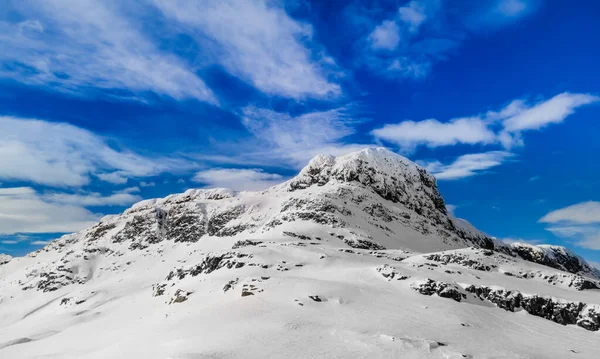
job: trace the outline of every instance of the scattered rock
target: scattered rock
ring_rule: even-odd
[[[179,289],[177,289],[174,294],[174,295],[169,302],[169,304],[177,303],[181,303],[185,301],[187,301],[188,297],[194,292],[190,292]]]

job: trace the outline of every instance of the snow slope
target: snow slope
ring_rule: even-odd
[[[136,204],[121,215],[107,217],[90,229],[57,239],[43,249],[0,265],[0,358],[311,358],[392,358],[595,358],[600,348],[600,286],[597,273],[575,254],[556,247],[524,247],[503,245],[448,214],[433,177],[411,161],[383,149],[368,149],[341,157],[318,156],[292,180],[262,192],[236,192],[226,189],[196,190]]]

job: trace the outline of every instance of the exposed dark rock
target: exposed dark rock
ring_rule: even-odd
[[[154,285],[153,286],[153,295],[154,297],[158,296],[162,296],[165,292],[166,288],[166,284],[156,284]]]
[[[170,301],[169,304],[177,303],[181,303],[185,301],[187,301],[188,297],[193,293],[179,289],[177,289]]]
[[[117,233],[113,238],[113,243],[131,242],[130,249],[133,250],[147,248],[149,245],[159,243],[165,239],[164,233],[166,232],[167,212],[158,208],[144,214],[134,215],[132,219],[127,222],[122,230]]]
[[[483,271],[489,271],[498,266],[492,265],[488,265],[483,263],[464,254],[453,252],[448,253],[437,253],[425,256],[426,259],[441,263],[446,264],[452,263],[457,264],[473,269]]]
[[[239,278],[234,279],[236,280],[231,280],[223,287],[223,291],[226,292],[229,290],[234,288],[235,284],[238,282]]]
[[[243,240],[242,240],[235,242],[231,249],[236,249],[249,246],[256,246],[263,243],[262,241]]]
[[[359,249],[376,250],[385,250],[386,248],[377,243],[367,240],[355,238],[351,239],[347,238],[342,238],[343,242],[349,246],[353,248]]]
[[[250,223],[246,224],[240,224],[234,225],[230,227],[225,227],[223,228],[214,235],[218,237],[223,237],[234,236],[242,232],[251,228],[253,228],[256,226],[253,224],[248,224]]]
[[[389,280],[395,279],[396,280],[405,280],[411,277],[409,276],[403,275],[398,272],[397,269],[387,264],[385,264],[381,266],[376,268],[377,272],[378,272],[385,278]]]
[[[171,280],[176,277],[180,280],[185,278],[187,275],[196,276],[200,274],[209,274],[217,270],[225,267],[229,269],[235,268],[238,269],[243,267],[246,263],[237,259],[251,256],[245,254],[232,252],[228,252],[220,255],[207,255],[202,262],[187,269],[180,268],[172,271],[167,275],[166,280]]]
[[[210,217],[207,226],[207,233],[212,236],[216,235],[220,231],[231,221],[239,217],[245,210],[245,206],[234,206],[236,207],[229,208],[216,213]]]
[[[303,240],[311,240],[312,238],[308,236],[291,232],[287,231],[284,231],[283,233],[284,235],[296,238]]]
[[[600,272],[592,267],[574,253],[563,247],[559,246],[537,246],[519,243],[515,243],[510,246],[513,254],[529,261],[557,269],[576,274],[582,274],[596,278],[600,278]]]
[[[441,297],[446,298],[450,298],[458,302],[467,297],[458,286],[454,284],[439,281],[435,281],[428,278],[426,282],[421,282],[413,283],[411,286],[413,289],[422,294],[430,296],[436,294]]]
[[[391,222],[399,219],[394,214],[380,203],[375,203],[370,205],[363,208],[363,211],[371,216],[379,218],[386,222]]]
[[[518,308],[522,308],[530,314],[564,325],[577,325],[588,330],[596,331],[600,329],[600,316],[598,310],[599,307],[591,306],[581,302],[571,302],[549,297],[542,297],[535,295],[526,295],[519,292],[502,289],[494,289],[484,286],[478,286],[472,285],[465,288],[465,291],[475,294],[478,298],[492,302],[502,309],[513,312]]]
[[[105,224],[101,222],[95,226],[87,233],[86,237],[88,241],[95,241],[100,238],[104,236],[108,231],[115,228],[116,224],[113,223]]]
[[[206,217],[203,213],[197,213],[182,206],[178,206],[170,209],[167,221],[167,226],[166,235],[169,240],[173,240],[175,243],[180,242],[197,242],[200,238],[206,234],[205,228],[207,224]]]

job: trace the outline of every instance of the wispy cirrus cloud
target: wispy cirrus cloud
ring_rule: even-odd
[[[235,190],[248,190],[252,191],[263,190],[267,188],[280,183],[284,181],[284,177],[278,174],[264,172],[263,170],[254,168],[248,169],[224,168],[216,168],[202,171],[195,174],[193,181],[203,184],[206,188],[215,188],[219,187],[228,188]]]
[[[538,9],[538,0],[507,0],[487,1],[474,4],[451,4],[437,0],[412,0],[402,4],[395,13],[373,9],[368,9],[366,4],[362,7],[351,7],[352,11],[346,11],[351,23],[361,26],[365,34],[359,41],[362,45],[357,47],[358,65],[377,75],[391,79],[409,78],[420,79],[428,75],[436,62],[446,59],[459,45],[470,37],[482,32],[499,29],[512,24],[532,14]]]
[[[110,1],[76,0],[52,1],[25,0],[21,1],[9,1],[5,5],[9,12],[18,16],[0,18],[0,43],[3,49],[0,55],[0,77],[9,78],[26,84],[41,86],[72,93],[89,95],[95,89],[109,96],[140,99],[146,91],[178,99],[192,98],[214,104],[219,103],[213,93],[196,74],[193,68],[179,57],[161,50],[143,30],[142,17],[135,17],[130,14],[143,15],[148,11],[143,2],[131,2],[123,3]]]
[[[566,222],[578,224],[585,224],[600,223],[600,202],[589,201],[580,203],[550,212],[540,219],[539,221],[543,223],[553,223]]]
[[[507,149],[522,143],[522,132],[541,129],[551,124],[558,124],[574,113],[577,108],[600,101],[600,97],[589,94],[576,94],[565,92],[548,99],[531,104],[522,99],[514,100],[504,107],[497,111],[492,111],[468,117],[452,119],[446,122],[441,122],[435,119],[428,119],[420,121],[407,120],[396,124],[388,124],[371,132],[376,138],[393,143],[407,149],[411,149],[420,145],[432,148],[460,144],[467,144],[471,145],[480,144],[501,144]]]
[[[372,130],[371,134],[378,140],[399,146],[402,152],[410,152],[421,146],[432,148],[457,145],[457,144],[501,147],[503,150],[492,151],[463,155],[450,164],[443,164],[439,161],[425,162],[428,167],[440,179],[457,179],[471,176],[478,172],[497,166],[512,157],[509,151],[515,147],[524,145],[523,132],[539,130],[549,125],[561,123],[569,116],[575,113],[577,108],[600,101],[600,97],[589,94],[576,94],[565,92],[548,99],[532,103],[522,99],[514,100],[498,111],[492,111],[468,117],[452,119],[446,122],[430,119],[419,121],[406,120],[395,124],[388,124]]]
[[[552,211],[540,218],[538,222],[551,225],[546,229],[555,235],[562,238],[573,241],[575,245],[594,250],[600,250],[600,202],[594,201],[587,201],[568,206],[563,208]]]
[[[243,123],[253,135],[256,141],[254,150],[249,155],[257,158],[277,160],[295,168],[301,168],[313,157],[320,154],[340,155],[364,148],[366,145],[356,144],[348,141],[347,137],[355,133],[355,125],[366,120],[357,115],[357,111],[351,104],[350,106],[323,111],[315,111],[296,116],[267,109],[250,106],[243,109]]]
[[[356,126],[369,121],[361,113],[359,106],[352,104],[346,106],[322,111],[316,110],[295,114],[252,105],[244,107],[239,113],[242,123],[248,132],[248,137],[229,143],[215,143],[211,152],[207,151],[194,157],[200,162],[215,164],[219,167],[277,167],[296,170],[306,165],[310,159],[319,154],[325,154],[337,156],[360,150],[373,144],[372,142],[360,143],[353,141],[353,136],[356,132]]]
[[[449,164],[444,164],[439,161],[418,161],[418,163],[435,176],[439,180],[454,180],[469,177],[483,173],[492,168],[498,166],[515,155],[508,152],[502,151],[491,151],[487,152],[461,155]]]
[[[35,236],[26,235],[22,233],[60,233],[77,231],[91,226],[101,218],[101,214],[90,211],[88,207],[127,206],[143,199],[138,194],[140,188],[132,187],[123,189],[104,195],[99,193],[80,190],[74,193],[51,191],[42,192],[31,187],[9,187],[0,189],[0,237],[10,235],[10,238],[3,239],[3,244],[16,244],[20,242],[36,240]]]
[[[542,0],[497,0],[488,2],[486,6],[476,7],[472,14],[465,18],[465,25],[473,31],[480,31],[488,29],[494,30],[511,24],[524,18],[535,12],[541,5]]]
[[[200,46],[216,56],[208,56],[207,61],[217,63],[233,75],[249,83],[266,94],[298,99],[309,98],[326,98],[339,96],[341,92],[340,86],[330,78],[340,72],[335,62],[313,39],[313,29],[311,25],[292,19],[279,2],[263,0],[228,0],[224,1],[212,0],[200,2],[160,0],[154,0],[154,4],[161,10],[168,19],[176,21],[182,31],[193,37]]]
[[[0,117],[0,180],[25,181],[43,185],[59,187],[79,187],[87,184],[95,177],[108,182],[119,184],[125,183],[128,177],[136,178],[155,175],[168,170],[182,170],[193,168],[194,164],[182,158],[148,158],[125,149],[117,149],[109,146],[106,139],[89,131],[69,124],[11,117]]]
[[[435,119],[429,119],[417,122],[413,121],[406,121],[396,124],[387,124],[380,128],[373,130],[372,134],[379,139],[384,140],[398,145],[406,150],[410,150],[419,145],[424,145],[432,148],[460,144],[488,144],[496,141],[496,136],[483,120],[475,116],[470,118],[459,118],[450,120],[449,122],[443,123]]]
[[[515,100],[499,112],[488,114],[488,118],[493,121],[497,116],[502,123],[503,130],[499,133],[499,139],[505,147],[509,148],[513,146],[522,144],[521,133],[525,131],[535,130],[539,130],[549,125],[562,123],[567,117],[575,113],[575,109],[585,105],[591,104],[600,101],[600,97],[589,94],[574,94],[566,92],[557,95],[547,100],[541,101],[532,105],[523,100]]]
[[[141,196],[135,193],[139,192],[139,188],[135,187],[131,187],[121,190],[120,190],[108,195],[103,195],[97,192],[91,192],[81,191],[77,193],[70,193],[50,192],[42,195],[43,200],[50,203],[65,205],[73,205],[85,207],[102,206],[123,206],[132,204],[143,199]]]
[[[21,232],[34,233],[63,232],[70,232],[80,230],[90,226],[99,219],[99,216],[79,205],[49,202],[41,195],[31,187],[15,187],[11,188],[0,188],[0,234],[12,234]]]

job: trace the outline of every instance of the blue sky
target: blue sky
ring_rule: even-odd
[[[454,212],[496,238],[565,245],[592,261],[600,262],[600,167],[598,163],[600,124],[600,82],[599,3],[588,1],[575,4],[537,0],[441,1],[411,0],[352,1],[256,0],[201,1],[143,0],[125,2],[81,0],[45,1],[3,1],[0,11],[0,251],[21,256],[60,234],[80,230],[107,214],[118,213],[140,199],[164,196],[190,188],[222,186],[237,189],[261,189],[291,177],[313,156],[320,153],[338,155],[368,146],[385,146],[423,165],[437,176],[441,192]]]

